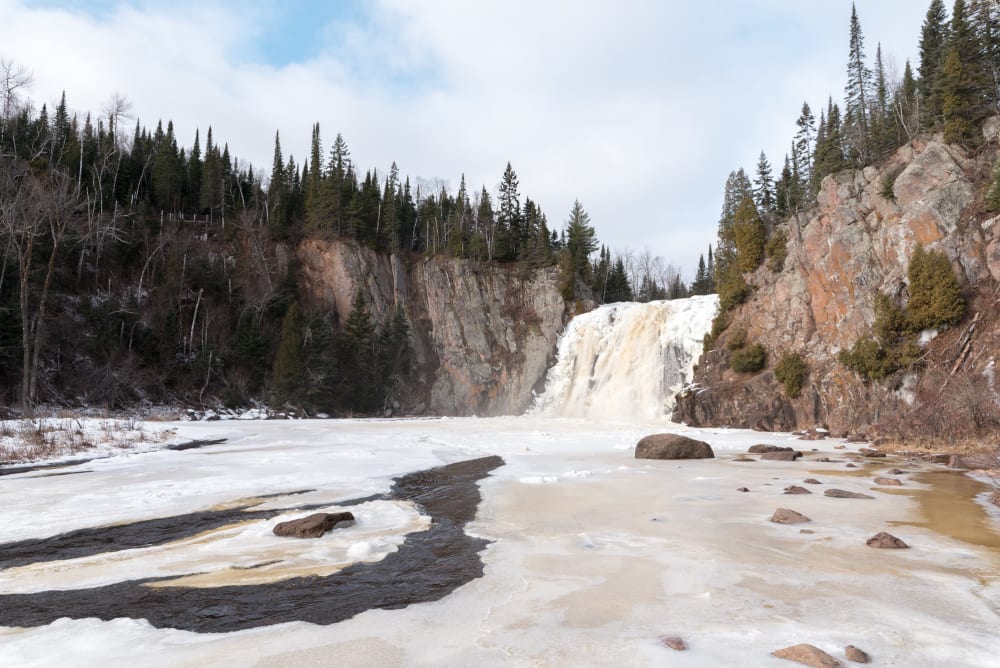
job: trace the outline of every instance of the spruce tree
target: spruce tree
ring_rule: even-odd
[[[932,129],[941,121],[942,107],[938,89],[938,79],[946,54],[945,47],[948,36],[947,16],[943,0],[932,0],[923,23],[919,48],[920,56],[918,89],[921,101],[921,121],[924,128]]]
[[[812,159],[816,135],[815,118],[807,102],[804,102],[798,119],[796,123],[798,130],[795,136],[793,147],[794,164],[798,166],[799,181],[803,184],[803,192],[808,190],[807,184],[811,181],[812,165]]]
[[[274,362],[272,386],[273,401],[278,405],[298,403],[302,398],[305,363],[302,332],[303,320],[299,305],[296,300],[289,307],[282,322],[280,339]]]
[[[598,247],[596,233],[590,222],[590,218],[578,200],[575,200],[567,221],[565,230],[567,239],[567,248],[570,258],[572,270],[586,279],[589,272],[589,257]]]
[[[766,157],[765,153],[761,151],[758,160],[756,171],[756,177],[754,181],[753,195],[755,203],[761,213],[766,215],[774,212],[775,203],[774,198],[774,184],[772,175],[771,166]]]
[[[867,165],[870,159],[869,148],[867,140],[869,135],[869,104],[872,73],[865,64],[864,40],[855,6],[852,2],[852,13],[850,23],[850,39],[847,72],[848,79],[845,89],[845,110],[850,122],[846,128],[851,147],[852,156],[859,165]]]

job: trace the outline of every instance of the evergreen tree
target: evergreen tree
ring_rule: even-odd
[[[598,247],[595,230],[590,223],[590,218],[577,199],[570,212],[565,229],[567,240],[567,249],[569,254],[572,271],[586,278],[589,271],[589,257]]]
[[[973,103],[974,87],[969,70],[962,64],[958,48],[950,48],[941,73],[940,84],[944,140],[950,143],[969,143],[975,139],[975,126],[973,122]]]
[[[742,202],[735,215],[733,225],[731,229],[732,243],[736,250],[736,263],[741,272],[752,272],[761,264],[766,240],[766,230],[752,199],[748,197]]]
[[[1000,106],[1000,7],[991,0],[971,0],[969,7],[969,19],[975,34],[979,42],[984,103],[989,110],[994,111]]]
[[[802,185],[801,189],[804,193],[808,191],[808,184],[811,180],[812,166],[812,159],[816,134],[815,118],[807,102],[804,102],[796,124],[798,128],[793,146],[793,162],[798,168],[799,181]]]
[[[845,110],[850,123],[847,124],[846,133],[850,143],[851,155],[858,165],[865,165],[869,163],[870,153],[867,140],[869,135],[869,104],[872,73],[865,64],[864,41],[855,6],[852,2],[852,13],[850,23],[850,40],[847,72],[848,78],[845,90]]]
[[[942,68],[946,54],[945,47],[948,36],[947,17],[943,0],[932,0],[923,23],[919,48],[920,58],[918,90],[921,102],[921,120],[924,128],[934,128],[941,121],[942,107],[938,89],[938,75]]]
[[[189,185],[188,190],[188,203],[187,208],[194,210],[200,209],[201,197],[202,179],[203,165],[201,156],[199,132],[196,128],[196,133],[193,145],[187,166],[187,176]]]
[[[619,256],[613,264],[608,275],[607,284],[605,294],[605,303],[613,303],[633,300],[633,295],[626,271],[625,270],[623,259]]]
[[[289,225],[288,216],[288,194],[286,184],[286,165],[283,158],[279,134],[276,130],[271,174],[267,192],[268,198],[268,217],[269,229],[273,238],[287,238]]]
[[[282,322],[281,333],[273,369],[272,390],[274,402],[279,405],[299,402],[302,398],[303,375],[305,366],[302,331],[303,319],[297,300],[289,306]]]
[[[705,262],[704,255],[700,255],[694,280],[690,287],[690,295],[704,295],[711,294],[710,284],[707,266]]]
[[[377,393],[375,372],[374,339],[375,330],[367,310],[362,294],[358,291],[337,342],[337,364],[340,376],[340,403],[353,410],[363,412],[371,411],[376,407]]]
[[[774,213],[775,203],[774,184],[771,170],[771,166],[766,157],[765,153],[762,150],[758,159],[753,191],[754,201],[759,211],[763,214]]]
[[[522,223],[522,219],[518,188],[518,180],[516,174],[508,161],[499,188],[497,217],[496,221],[499,233],[497,258],[511,260],[518,259],[525,240]]]
[[[909,290],[910,296],[905,315],[909,327],[915,331],[937,327],[958,322],[965,313],[965,301],[948,257],[941,251],[925,251],[922,245],[918,244],[910,260],[908,268]]]

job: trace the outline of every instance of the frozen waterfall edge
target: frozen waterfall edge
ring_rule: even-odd
[[[606,305],[572,319],[558,340],[556,361],[547,373],[544,393],[536,398],[529,414],[556,417],[578,417],[607,420],[657,420],[669,418],[678,392],[691,380],[694,366],[702,353],[704,336],[709,331],[718,306],[716,294],[683,299],[645,303],[625,302]]]

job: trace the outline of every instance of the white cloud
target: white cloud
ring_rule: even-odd
[[[95,16],[65,10],[32,8],[24,1],[0,0],[0,56],[13,57],[35,71],[35,101],[53,103],[64,88],[72,108],[98,111],[114,90],[126,94],[146,126],[170,117],[183,144],[191,144],[195,128],[212,125],[217,140],[228,141],[234,154],[269,170],[274,129],[280,129],[285,154],[305,158],[311,123],[320,122],[326,147],[342,131],[358,164],[383,170],[395,159],[405,175],[446,178],[454,188],[463,171],[474,189],[483,184],[493,191],[509,159],[520,177],[522,194],[539,201],[552,224],[560,227],[575,197],[588,209],[601,239],[614,247],[650,248],[691,273],[713,236],[726,174],[740,165],[751,171],[762,148],[778,172],[803,99],[817,106],[842,96],[850,0],[817,3],[792,0],[697,3],[673,1],[565,2],[414,0],[378,0],[361,23],[326,25],[329,47],[305,61],[276,67],[259,61],[258,42],[280,6],[208,2],[117,7]],[[858,9],[872,59],[878,39],[900,64],[914,54],[924,10],[911,0],[858,0]]]

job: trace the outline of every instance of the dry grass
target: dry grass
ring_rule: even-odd
[[[147,429],[142,421],[135,418],[115,419],[111,418],[85,419],[74,417],[47,417],[0,422],[0,463],[22,463],[69,456],[90,451],[98,447],[118,449],[130,449],[141,443],[160,442],[172,436],[174,432]]]

